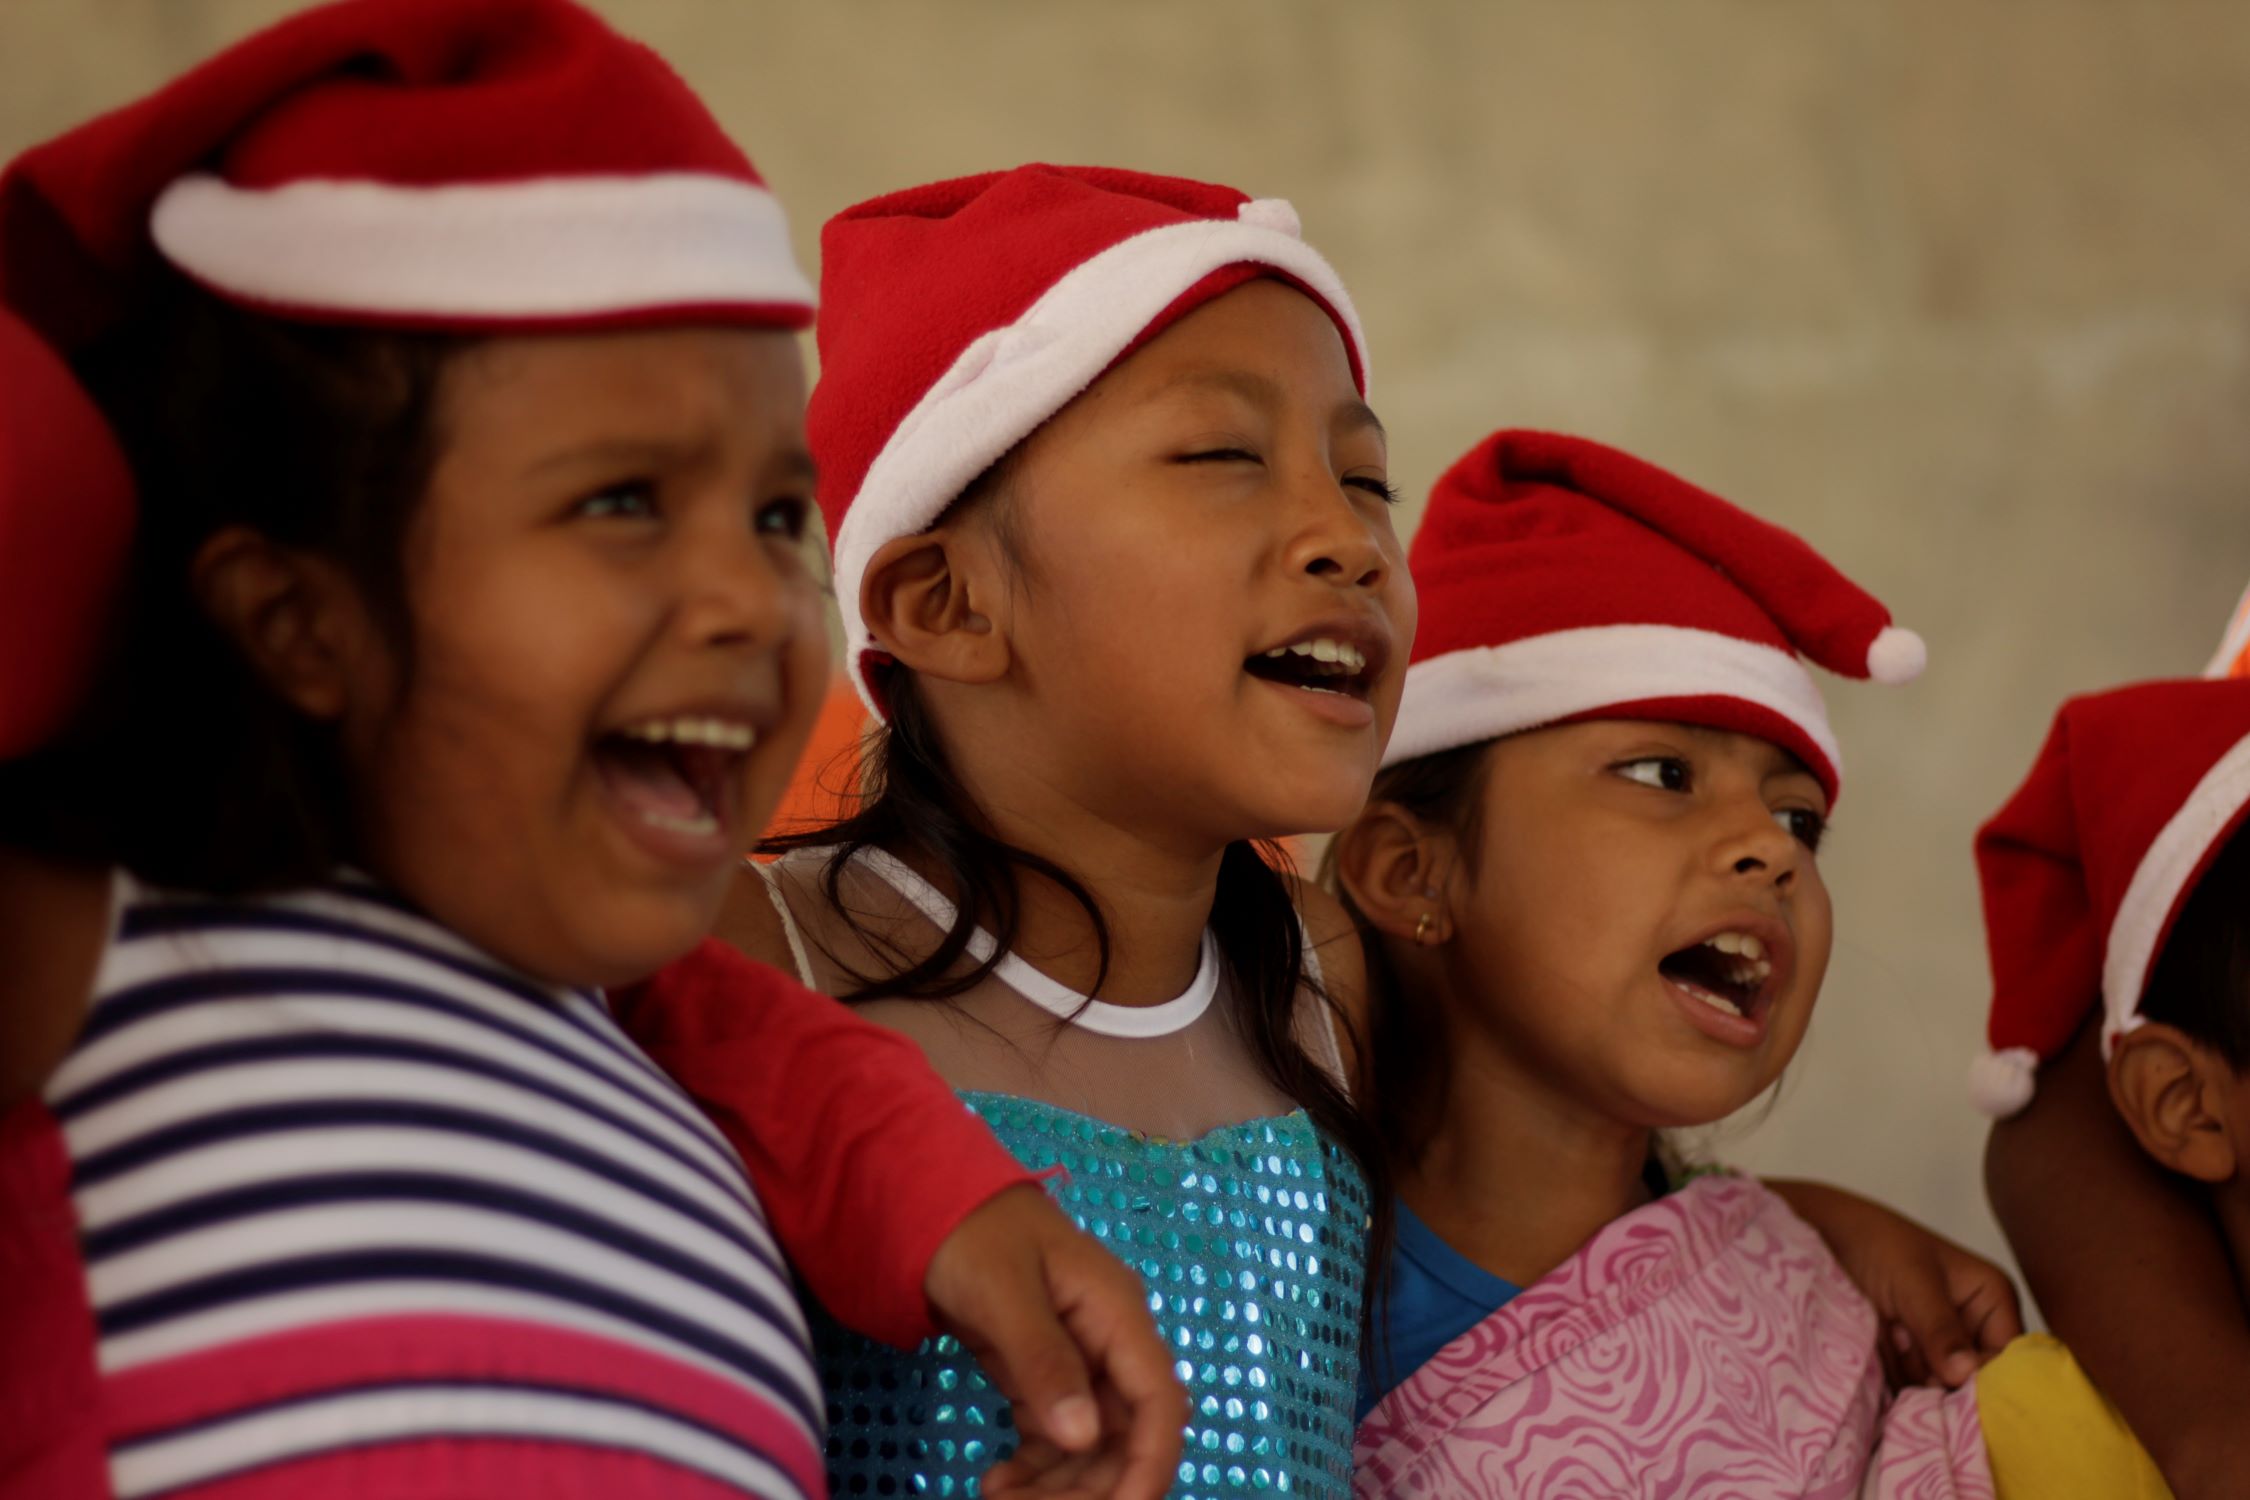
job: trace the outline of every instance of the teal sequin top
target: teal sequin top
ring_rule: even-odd
[[[1140,1272],[1191,1404],[1175,1500],[1265,1492],[1337,1500],[1349,1495],[1368,1195],[1357,1166],[1300,1111],[1221,1128],[1191,1143],[1151,1139],[1060,1107],[1007,1095],[965,1092],[962,1097],[1019,1159],[1036,1171],[1061,1166],[1069,1180],[1051,1185],[1058,1202],[1086,1229]],[[863,1338],[816,1314],[815,1351],[828,1404],[827,1467],[832,1496],[976,1496],[980,1474],[1016,1447],[1009,1406],[955,1339],[941,1336],[906,1354]]]

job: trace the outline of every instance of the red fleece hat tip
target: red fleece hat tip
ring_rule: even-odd
[[[1986,1113],[2004,1118],[2030,1102],[2038,1066],[2058,1054],[2098,1004],[2104,1048],[2140,1023],[2140,1005],[2172,925],[2205,870],[2250,813],[2250,678],[2149,682],[2078,698],[2063,705],[2023,785],[1977,834],[1976,852],[1994,990],[1986,1034],[1990,1050],[1972,1065],[1971,1098]]]
[[[1439,480],[1409,555],[1421,598],[1421,619],[1398,723],[1384,759],[1390,764],[1541,726],[1608,714],[1680,720],[1758,735],[1791,750],[1822,781],[1832,800],[1841,788],[1840,753],[1806,659],[1841,675],[1895,684],[1913,680],[1927,664],[1926,643],[1799,538],[1657,467],[1613,448],[1556,433],[1513,430],[1494,433]]]

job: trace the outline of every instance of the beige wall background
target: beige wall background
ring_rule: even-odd
[[[602,0],[602,10],[667,54],[704,93],[790,203],[806,261],[829,212],[892,186],[1036,159],[1140,165],[1288,197],[1355,290],[1374,345],[1374,398],[1395,435],[1395,476],[1416,497],[1451,459],[1494,426],[1547,425],[1619,442],[1804,533],[1931,641],[1931,672],[1906,691],[1831,685],[1851,781],[1826,866],[1839,903],[1839,948],[1817,1021],[1771,1118],[1723,1138],[1721,1153],[1764,1171],[1818,1174],[1889,1200],[1984,1251],[2002,1252],[1978,1185],[1982,1125],[1965,1104],[1961,1077],[1980,1035],[1985,975],[1969,836],[2025,769],[2054,706],[2070,691],[2200,667],[2250,566],[2250,11],[2227,0],[1199,0],[1100,5],[1053,0]],[[0,155],[123,100],[293,5],[290,0],[0,0]]]

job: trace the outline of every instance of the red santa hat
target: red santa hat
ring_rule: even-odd
[[[686,319],[806,326],[812,291],[793,261],[780,204],[692,92],[662,60],[568,0],[348,0],[297,15],[237,45],[154,94],[22,155],[0,180],[0,296],[69,347],[125,308],[153,252],[225,299],[312,321],[482,332]]]
[[[1490,435],[1440,478],[1411,546],[1410,563],[1420,596],[1420,622],[1386,765],[1538,727],[1598,716],[1686,722],[1754,734],[1789,749],[1821,780],[1832,801],[1840,787],[1841,758],[1818,688],[1800,657],[1847,677],[1902,684],[1918,675],[1927,658],[1923,642],[1799,538],[1641,460],[1598,443],[1551,433],[1511,430]]]
[[[1314,298],[1338,325],[1361,394],[1367,389],[1365,340],[1345,289],[1327,262],[1301,240],[1295,212],[1282,200],[1254,200],[1234,188],[1122,170],[1031,165],[897,192],[845,210],[822,234],[821,376],[807,414],[835,562],[836,590],[854,684],[878,715],[883,711],[867,669],[882,656],[860,617],[860,590],[870,558],[886,542],[927,529],[976,478],[1134,349],[1192,309],[1256,276],[1279,276]]]
[[[17,319],[0,309],[0,520],[0,760],[23,754],[46,741],[66,720],[97,651],[108,585],[120,570],[135,514],[131,476],[109,430],[57,354]]]
[[[812,289],[793,260],[781,207],[750,163],[665,62],[568,0],[350,0],[300,14],[246,40],[149,96],[23,154],[0,177],[0,303],[67,357],[128,316],[165,263],[224,299],[292,320],[480,334],[707,320],[795,328],[811,322]],[[0,639],[79,639],[102,608],[106,569],[82,566],[105,556],[118,497],[104,487],[107,444],[90,446],[87,475],[53,471],[44,487],[10,480],[0,497],[0,538],[38,536],[51,555],[75,559],[47,588],[0,594]],[[52,703],[52,684],[24,678],[14,660],[0,686],[0,722],[31,723],[13,701]],[[21,406],[11,377],[7,426],[33,420],[32,396]]]
[[[2027,780],[1975,839],[1995,994],[1988,1021],[1989,1050],[1971,1068],[1971,1098],[1986,1114],[2005,1118],[2030,1102],[2037,1066],[2060,1052],[2098,1000],[2105,1054],[2116,1037],[2137,1027],[2145,989],[2173,923],[2202,874],[2250,812],[2250,679],[2146,682],[2072,700],[2060,710]]]

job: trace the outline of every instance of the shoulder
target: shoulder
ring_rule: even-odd
[[[787,973],[795,972],[795,961],[787,925],[778,894],[758,868],[746,864],[738,868],[713,931],[715,939],[751,958]]]
[[[1366,965],[1359,927],[1339,900],[1318,884],[1297,874],[1285,875],[1299,918],[1308,954],[1318,966],[1322,988],[1335,1010],[1337,1038],[1348,1075],[1356,1080],[1362,1075],[1370,1015]]]
[[[8,1003],[0,1006],[0,1113],[37,1091],[72,1044],[90,1000],[109,919],[109,875],[105,870],[54,863],[0,847],[0,964],[8,975]]]

